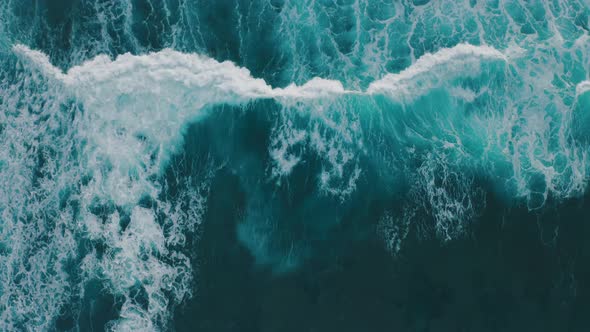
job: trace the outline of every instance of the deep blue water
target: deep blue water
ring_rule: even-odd
[[[466,0],[390,0],[0,0],[0,331],[585,331],[590,328],[590,208],[588,190],[590,139],[590,57],[589,4],[586,0]]]

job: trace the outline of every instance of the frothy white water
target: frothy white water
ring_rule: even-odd
[[[49,77],[54,78],[75,89],[82,96],[89,94],[90,90],[95,93],[102,91],[96,86],[102,83],[115,84],[111,93],[122,94],[146,89],[147,84],[153,82],[174,82],[193,90],[205,89],[210,92],[205,96],[203,103],[237,102],[257,98],[273,98],[314,99],[344,94],[385,94],[403,97],[419,96],[432,88],[436,80],[449,80],[448,75],[476,75],[478,71],[477,67],[482,59],[495,60],[508,60],[503,53],[489,46],[476,46],[468,44],[460,44],[448,49],[442,49],[436,53],[424,55],[408,68],[397,74],[389,74],[371,84],[365,92],[345,90],[340,81],[315,78],[300,86],[293,84],[285,88],[273,88],[261,79],[253,78],[247,69],[239,67],[228,61],[220,62],[205,56],[183,53],[168,49],[146,55],[138,55],[124,54],[112,60],[106,56],[99,56],[78,66],[71,68],[66,74],[51,64],[47,55],[22,45],[14,45],[13,50]],[[428,78],[431,84],[424,84],[423,80]],[[152,93],[160,93],[157,87]],[[94,95],[97,99],[103,95]]]
[[[590,91],[590,81],[589,81],[586,80],[581,82],[576,85],[576,93],[578,96]]]

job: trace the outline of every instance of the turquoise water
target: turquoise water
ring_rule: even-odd
[[[582,1],[470,1],[179,0],[3,0],[0,9],[0,330],[230,331],[584,331],[590,326],[586,313],[590,306],[587,190],[589,173],[590,65],[589,3]]]

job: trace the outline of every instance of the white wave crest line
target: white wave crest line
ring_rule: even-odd
[[[586,93],[586,92],[590,91],[590,81],[586,80],[584,80],[576,85],[576,95],[579,96]]]
[[[220,98],[214,102],[237,101],[241,102],[256,98],[297,99],[312,99],[347,94],[370,95],[382,94],[393,96],[399,95],[410,96],[414,93],[420,94],[422,89],[413,92],[409,90],[415,87],[412,81],[430,74],[436,76],[447,75],[473,75],[473,69],[469,64],[477,63],[481,60],[500,60],[505,62],[508,58],[503,53],[489,46],[476,46],[468,44],[460,44],[450,48],[444,48],[435,53],[423,55],[412,65],[399,73],[386,75],[382,78],[371,83],[365,91],[346,90],[340,81],[320,78],[316,77],[302,85],[292,84],[284,88],[273,88],[263,80],[252,77],[248,69],[239,67],[229,61],[219,62],[211,58],[196,54],[187,54],[168,49],[144,55],[123,54],[112,60],[105,55],[101,55],[78,66],[73,67],[65,73],[51,64],[47,55],[17,43],[13,48],[14,52],[48,77],[61,81],[66,86],[79,91],[98,84],[115,81],[127,75],[139,72],[144,72],[143,80],[156,81],[175,81],[181,83],[187,87],[208,88]],[[139,83],[145,88],[145,82],[126,82],[131,83],[126,89],[133,90]]]
[[[426,75],[440,76],[441,79],[450,74],[463,74],[471,76],[477,72],[473,70],[473,65],[479,65],[480,59],[508,61],[508,57],[494,48],[487,46],[476,46],[468,44],[460,44],[450,48],[444,48],[435,53],[428,53],[419,58],[414,64],[397,74],[387,74],[382,78],[370,84],[367,93],[372,94],[402,94],[410,96],[416,91],[405,91],[410,87],[416,88],[411,82]],[[431,87],[424,86],[425,90]]]

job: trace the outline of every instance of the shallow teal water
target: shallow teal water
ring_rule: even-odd
[[[68,0],[6,1],[0,7],[0,330],[20,330],[377,331],[555,331],[587,329],[588,290],[587,205],[589,133],[589,4],[583,1],[319,1]]]

